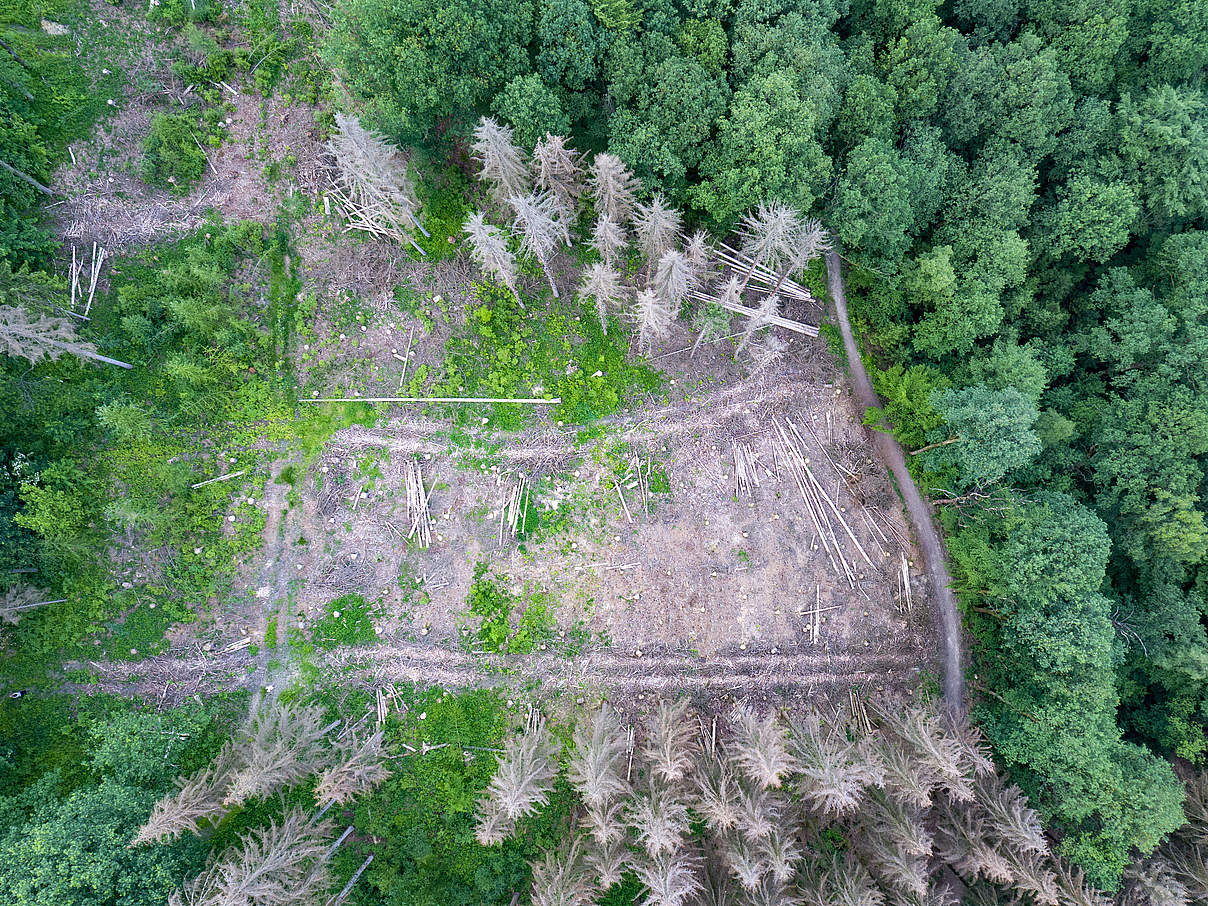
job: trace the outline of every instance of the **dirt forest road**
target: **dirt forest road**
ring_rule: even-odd
[[[923,498],[908,471],[904,452],[900,444],[888,433],[869,429],[872,444],[877,454],[893,474],[915,531],[915,536],[933,592],[937,621],[944,645],[944,701],[955,715],[964,716],[965,705],[960,622],[950,574],[947,568],[945,549],[935,526],[931,507]],[[841,271],[840,251],[837,247],[826,254],[828,284],[849,365],[850,374],[856,399],[862,408],[879,407],[880,403],[860,357],[850,325]]]

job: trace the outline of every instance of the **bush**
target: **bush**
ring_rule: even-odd
[[[143,142],[144,159],[143,164],[143,177],[150,185],[168,190],[177,195],[185,195],[204,174],[207,166],[206,156],[197,143],[191,119],[183,115],[173,114],[155,114],[150,129]]]

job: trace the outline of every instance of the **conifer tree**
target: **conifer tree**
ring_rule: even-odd
[[[621,306],[626,294],[620,275],[606,262],[595,262],[584,271],[578,291],[579,297],[593,301],[603,330],[607,334],[607,320],[609,312]]]
[[[656,294],[671,313],[673,319],[677,317],[692,285],[691,271],[683,253],[673,249],[664,253],[658,261],[651,287]]]
[[[551,267],[551,260],[557,241],[561,238],[569,244],[569,234],[565,223],[559,220],[557,207],[553,197],[547,193],[509,197],[508,201],[514,212],[516,228],[519,232],[522,249],[536,258],[546,275],[554,297],[558,299],[559,293]]]
[[[639,203],[633,219],[634,230],[639,248],[651,267],[667,252],[679,242],[682,216],[677,210],[667,204],[663,196],[655,192],[650,203],[645,205]]]
[[[743,253],[752,260],[744,275],[742,284],[744,291],[756,268],[768,266],[773,267],[791,258],[795,249],[794,240],[801,235],[800,217],[794,209],[779,203],[759,204],[756,211],[743,217],[740,228]]]
[[[263,797],[301,781],[326,763],[327,753],[324,744],[323,713],[319,707],[286,705],[278,699],[256,713],[242,753],[242,762],[234,771],[223,798],[223,804],[229,807],[253,798]]]
[[[518,292],[518,276],[515,257],[508,246],[505,234],[498,228],[485,222],[484,215],[480,212],[475,212],[469,216],[463,228],[471,244],[471,255],[484,271],[492,275],[507,287],[513,294],[521,308],[526,308]]]
[[[598,218],[593,229],[592,244],[606,264],[614,264],[617,259],[628,243],[628,239],[624,226],[613,218],[607,213],[602,213]]]
[[[594,157],[589,173],[588,185],[595,202],[598,214],[607,214],[615,224],[624,225],[628,220],[633,210],[634,194],[639,185],[638,180],[619,158],[614,155],[606,153],[597,153]]]
[[[531,159],[532,170],[537,190],[552,193],[566,209],[573,212],[577,209],[578,201],[584,191],[582,163],[582,155],[567,145],[567,139],[562,136],[554,136],[547,132],[544,138],[536,142]]]
[[[474,140],[471,144],[473,156],[481,165],[483,178],[490,184],[492,194],[499,202],[509,202],[513,197],[528,195],[531,191],[532,185],[529,171],[525,164],[521,150],[513,143],[514,130],[510,127],[502,125],[492,117],[482,117],[474,130]]]

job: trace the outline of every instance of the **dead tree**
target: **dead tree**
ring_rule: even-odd
[[[743,252],[752,260],[743,278],[742,285],[744,291],[757,268],[767,265],[773,268],[791,257],[794,252],[794,240],[801,232],[800,215],[793,209],[780,203],[760,204],[756,211],[743,217],[740,228]]]
[[[481,164],[481,177],[488,181],[493,196],[499,202],[508,202],[512,197],[528,195],[532,187],[531,179],[520,150],[513,141],[514,130],[490,117],[482,117],[476,127],[471,147],[474,158]]]
[[[418,217],[419,206],[412,183],[407,176],[407,163],[399,149],[383,137],[363,127],[357,118],[337,112],[336,117],[337,130],[327,142],[327,149],[334,163],[332,194],[348,222],[347,230],[356,230],[409,243],[423,254],[413,237],[415,229],[428,236]]]
[[[224,795],[238,767],[245,760],[246,752],[232,742],[228,742],[220,750],[211,763],[192,775],[176,779],[177,792],[162,797],[155,805],[148,819],[139,829],[129,846],[133,847],[153,842],[162,843],[175,839],[185,833],[198,834],[203,822],[213,822],[226,813],[227,807],[223,802]]]
[[[12,357],[24,358],[33,365],[45,359],[55,360],[65,353],[84,359],[100,362],[128,369],[132,367],[130,364],[98,354],[95,344],[77,339],[74,324],[66,318],[52,317],[44,314],[35,317],[21,307],[0,305],[0,353]]]
[[[214,864],[183,889],[176,901],[191,906],[300,906],[311,902],[328,888],[330,882],[324,861],[328,848],[330,824],[312,822],[300,809],[287,812],[280,822],[273,820],[265,827],[250,830]]]
[[[545,138],[538,141],[533,150],[531,161],[532,172],[538,191],[546,191],[554,195],[566,209],[573,212],[577,209],[579,200],[584,191],[582,163],[582,155],[569,146],[565,137],[552,135],[547,132]]]
[[[648,353],[655,344],[667,337],[673,321],[672,312],[662,299],[652,290],[644,289],[637,293],[632,317],[638,328],[639,349]]]
[[[593,300],[602,329],[607,334],[607,319],[610,311],[617,309],[623,304],[626,293],[624,285],[619,274],[605,262],[596,262],[588,267],[583,273],[583,277],[578,289],[580,298]]]
[[[651,287],[656,294],[671,313],[673,319],[677,317],[689,292],[694,286],[691,270],[686,258],[682,252],[673,249],[664,253],[658,260]]]
[[[514,212],[516,228],[519,232],[522,249],[535,257],[543,269],[554,297],[559,299],[559,293],[551,266],[551,260],[557,241],[561,238],[569,244],[569,234],[566,224],[559,219],[556,202],[553,196],[547,193],[511,196],[508,201]]]
[[[738,704],[731,710],[730,717],[733,759],[740,771],[751,781],[766,789],[780,787],[782,779],[796,769],[795,760],[788,750],[786,736],[783,728],[773,714],[761,719],[746,705]]]
[[[510,290],[521,308],[526,308],[518,292],[518,275],[515,258],[507,243],[506,236],[501,229],[485,222],[484,215],[480,212],[474,212],[467,220],[463,228],[470,241],[472,256],[484,271],[494,276]]]
[[[662,195],[656,192],[648,205],[638,204],[633,220],[634,228],[638,246],[652,269],[661,257],[679,243],[682,218],[680,212],[668,205]]]
[[[382,745],[383,735],[381,730],[361,742],[352,734],[337,742],[335,746],[339,760],[319,773],[314,792],[316,803],[322,810],[332,805],[346,805],[362,792],[375,786],[391,776],[391,771],[385,766]]]
[[[479,803],[478,839],[484,846],[500,842],[509,834],[516,821],[533,813],[547,802],[553,779],[557,772],[557,757],[561,747],[547,731],[543,722],[539,722],[534,730],[508,739],[496,773]]]
[[[278,699],[255,714],[244,748],[244,761],[234,772],[223,799],[223,804],[229,806],[241,803],[250,798],[262,797],[298,783],[327,763],[328,752],[324,744],[323,713],[318,707],[285,705]]]
[[[593,229],[592,244],[606,264],[613,264],[627,245],[628,239],[624,226],[606,213],[602,213],[598,218]]]
[[[596,205],[597,213],[607,215],[617,224],[622,225],[628,221],[633,209],[635,191],[639,186],[639,182],[632,172],[617,156],[606,153],[598,153],[594,157],[589,173],[588,184]]]
[[[595,900],[595,891],[588,882],[587,873],[577,840],[573,840],[556,851],[549,852],[541,859],[531,863],[532,879],[530,894],[532,906],[588,906]]]
[[[740,353],[752,340],[759,330],[770,325],[773,319],[780,314],[780,297],[773,293],[762,300],[755,314],[750,317],[745,327],[743,337],[736,350],[736,354]]]

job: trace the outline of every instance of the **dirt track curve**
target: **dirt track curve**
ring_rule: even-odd
[[[944,701],[954,714],[963,716],[965,712],[964,679],[962,666],[960,621],[943,544],[935,525],[931,507],[923,498],[909,473],[903,449],[893,436],[885,432],[869,429],[872,444],[877,454],[893,474],[915,531],[916,538],[932,588],[938,626],[944,642]],[[881,405],[862,362],[850,325],[841,271],[840,251],[837,247],[826,254],[828,283],[845,349],[855,396],[864,409]]]

